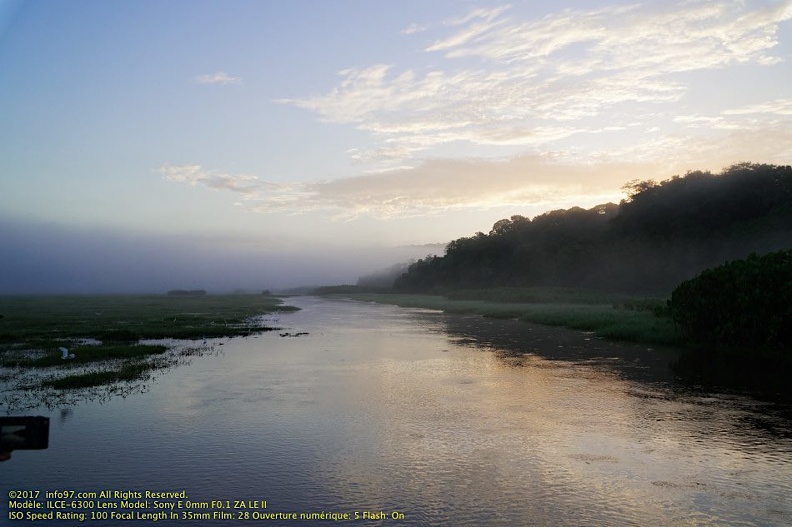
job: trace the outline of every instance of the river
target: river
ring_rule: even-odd
[[[119,503],[117,496],[103,501],[101,492],[186,492],[178,520],[160,522],[166,525],[234,525],[256,523],[297,526],[344,524],[407,526],[525,526],[638,525],[755,526],[792,525],[792,430],[787,407],[732,393],[709,391],[679,384],[670,369],[675,351],[604,342],[586,333],[506,321],[347,301],[302,297],[287,300],[302,311],[278,315],[283,331],[215,342],[220,353],[194,358],[191,364],[160,375],[141,393],[26,413],[51,416],[50,447],[42,451],[15,451],[11,460],[0,464],[0,516],[9,518],[9,491],[26,490],[45,492],[68,490],[86,493],[86,525],[143,525],[154,519],[105,519],[97,504]],[[314,519],[264,520],[263,513],[314,514]],[[52,525],[52,520],[19,521],[23,525]],[[160,499],[178,508],[177,498]],[[344,512],[351,520],[337,521]]]

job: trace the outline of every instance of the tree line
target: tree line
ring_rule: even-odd
[[[481,232],[449,242],[443,256],[428,256],[413,263],[394,283],[394,290],[408,292],[441,292],[453,289],[501,286],[548,286],[585,287],[632,292],[669,293],[678,284],[693,277],[704,269],[732,260],[792,247],[792,167],[764,164],[742,163],[727,168],[718,174],[696,170],[660,182],[633,180],[623,187],[629,197],[617,204],[609,203],[586,209],[578,207],[548,212],[530,219],[520,215],[498,221],[487,234]]]

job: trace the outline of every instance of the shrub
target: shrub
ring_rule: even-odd
[[[669,304],[671,316],[691,341],[721,347],[749,349],[756,353],[792,352],[792,249],[759,256],[752,254],[745,260],[729,262],[719,267],[706,270],[696,277],[680,284],[673,292]]]

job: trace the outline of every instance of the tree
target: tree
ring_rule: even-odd
[[[518,215],[496,221],[487,235],[481,232],[449,242],[443,255],[410,267],[393,287],[418,291],[473,287],[546,285],[605,288],[666,294],[682,281],[705,269],[727,260],[744,258],[752,252],[763,253],[789,248],[792,237],[792,167],[742,163],[728,168],[718,175],[703,171],[694,171],[659,182],[634,180],[624,185],[629,197],[618,205],[606,203],[587,210],[577,207],[547,212],[531,219]]]

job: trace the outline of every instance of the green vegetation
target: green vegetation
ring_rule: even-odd
[[[712,347],[741,349],[750,354],[776,355],[786,354],[792,357],[792,269],[792,249],[759,256],[753,255],[744,260],[730,262],[713,269],[708,269],[696,277],[681,284],[674,290],[669,303],[671,315],[691,341]]]
[[[206,290],[201,289],[195,290],[174,289],[167,292],[168,295],[182,295],[203,296],[207,294]]]
[[[87,345],[79,347],[80,353],[73,358],[66,361],[61,358],[61,352],[55,351],[34,354],[28,353],[20,354],[4,353],[0,361],[0,365],[7,367],[29,367],[41,368],[61,366],[67,366],[72,367],[115,359],[124,359],[131,360],[144,358],[151,355],[164,353],[168,348],[162,345],[125,345]]]
[[[328,295],[342,295],[360,293],[385,293],[390,292],[390,287],[372,287],[357,285],[334,285],[332,286],[322,286],[310,289],[307,294],[323,296]]]
[[[264,313],[295,310],[274,297],[259,295],[208,295],[204,296],[131,295],[123,296],[0,296],[0,314],[5,315],[0,321],[0,343],[30,343],[36,345],[48,342],[55,347],[57,341],[92,338],[104,341],[134,342],[140,339],[172,338],[177,339],[191,339],[243,335],[268,329],[253,317]]]
[[[572,304],[622,304],[636,302],[636,297],[622,293],[586,289],[562,287],[493,287],[495,288],[472,289],[450,291],[443,293],[447,298],[457,300],[474,299],[494,302],[517,303]]]
[[[94,371],[86,373],[71,375],[59,378],[46,380],[41,385],[57,389],[77,389],[116,383],[123,381],[131,381],[141,379],[151,370],[163,367],[169,363],[157,362],[130,361],[125,363],[120,367],[115,369]]]
[[[45,380],[42,385],[58,389],[86,387],[142,378],[149,370],[161,368],[173,361],[155,358],[169,350],[165,345],[137,344],[140,339],[171,339],[188,340],[238,336],[276,329],[265,324],[260,315],[272,312],[297,310],[274,297],[262,295],[132,295],[124,296],[0,296],[0,366],[8,368],[41,369],[56,369],[61,377]],[[65,360],[61,358],[60,346],[68,348],[75,358]]]
[[[438,310],[450,313],[466,313],[479,314],[486,317],[517,319],[534,323],[591,331],[596,335],[607,339],[659,344],[681,344],[681,334],[662,308],[665,303],[662,299],[649,299],[596,291],[554,288],[524,288],[512,290],[499,288],[494,289],[460,290],[446,295],[394,294],[348,294],[343,296],[356,300]]]

